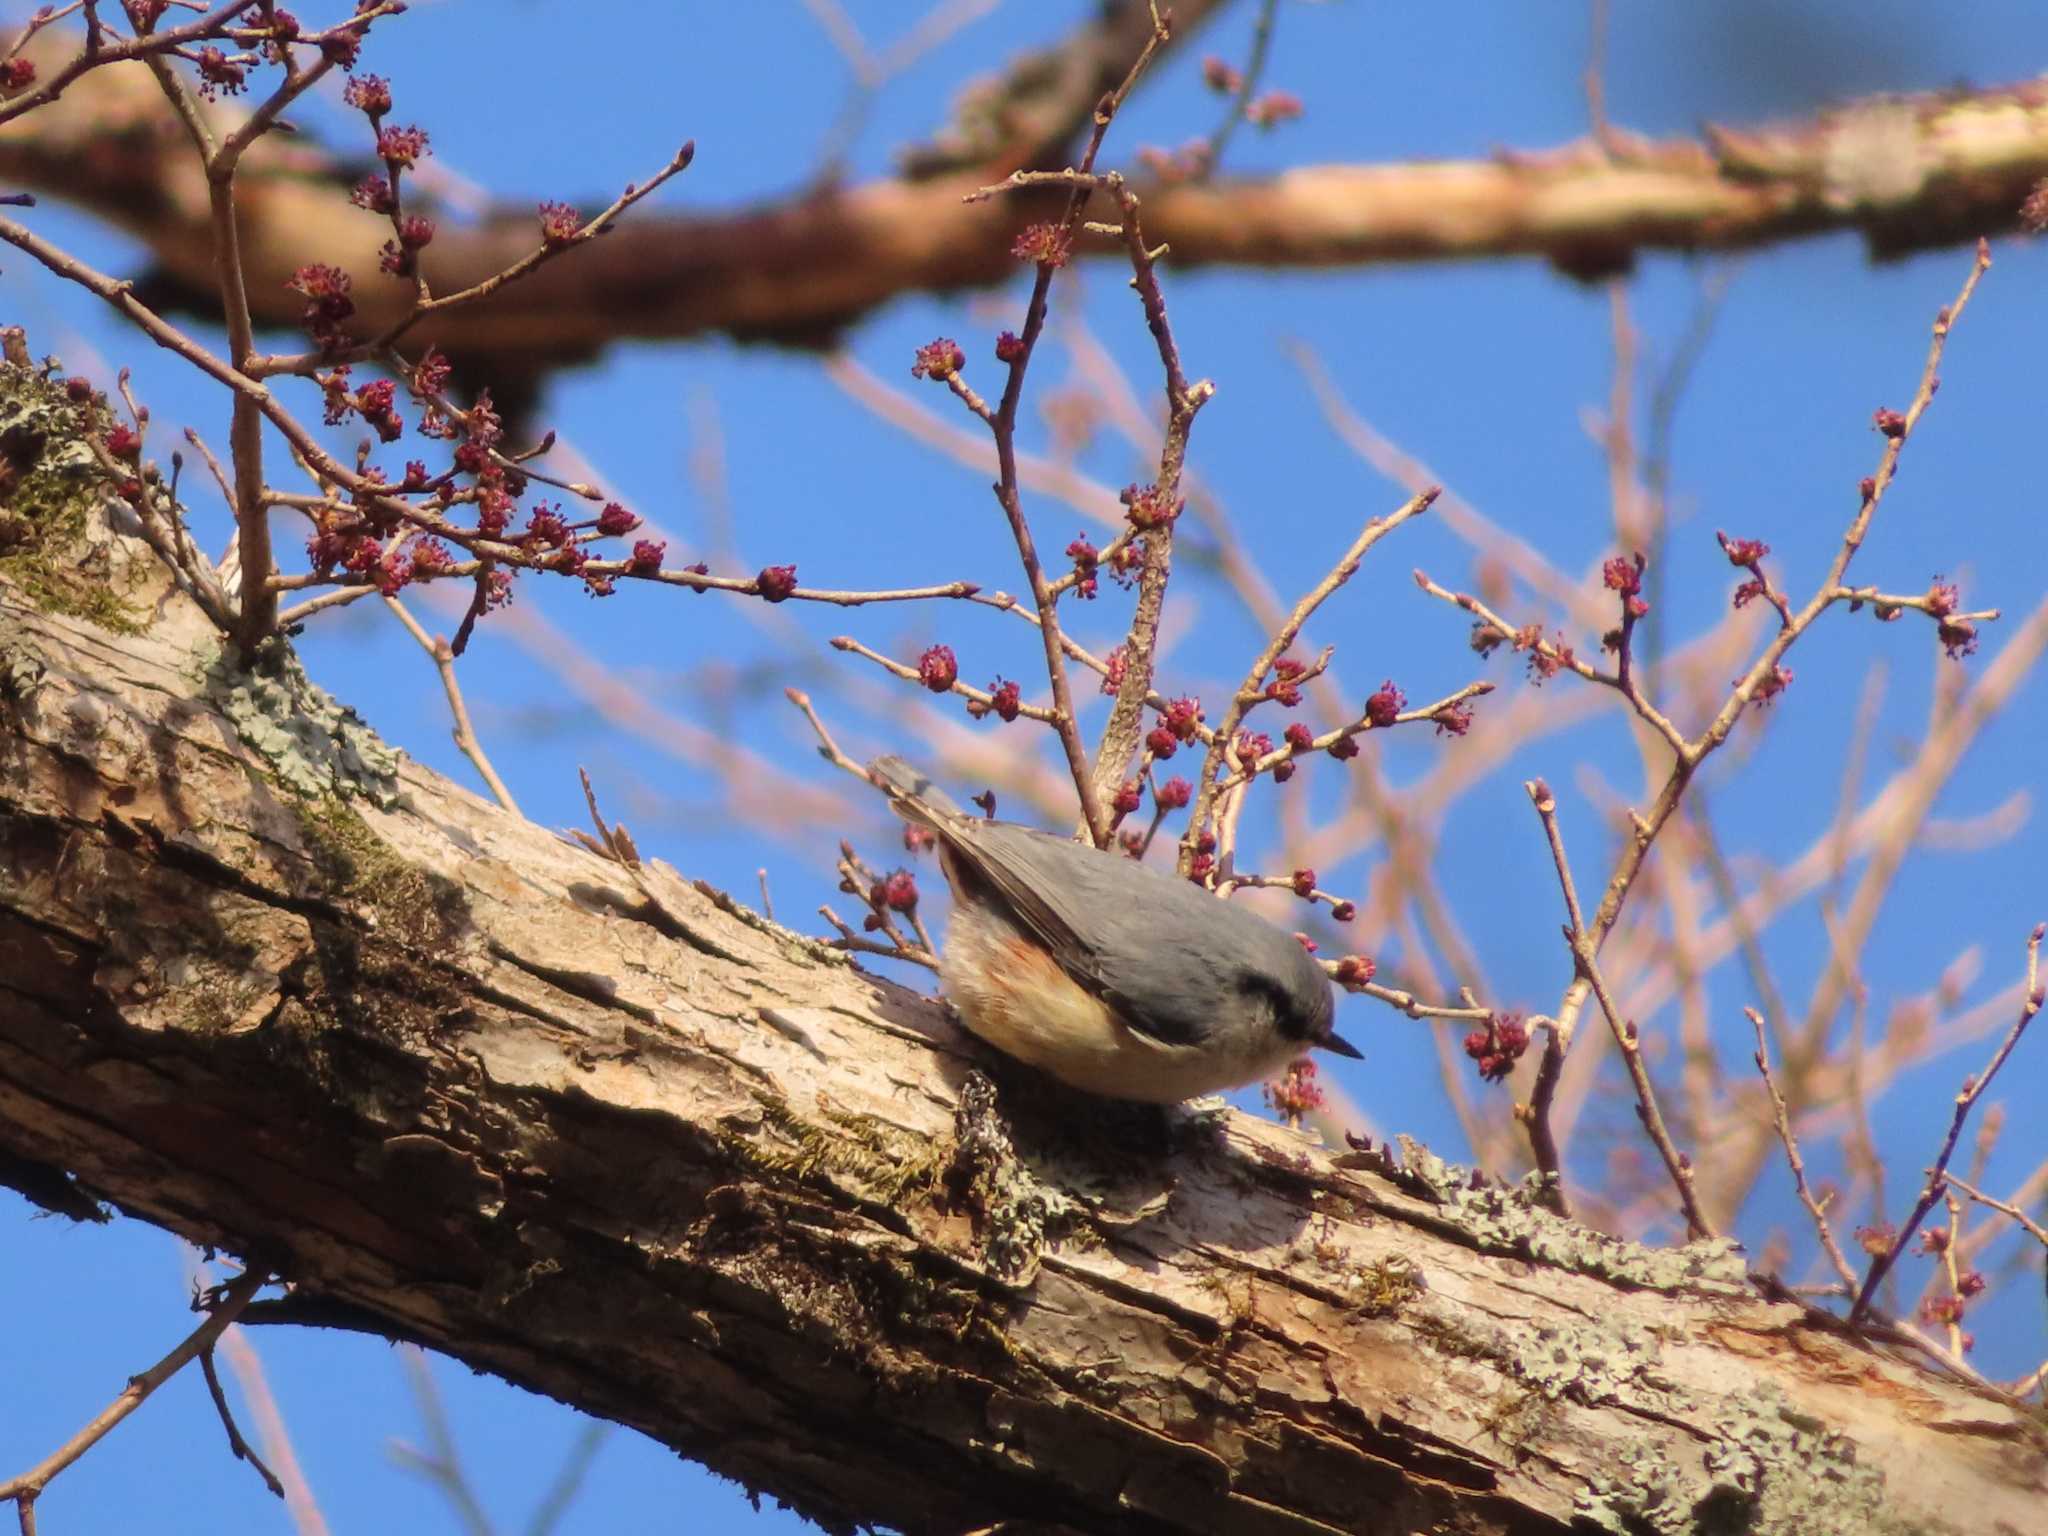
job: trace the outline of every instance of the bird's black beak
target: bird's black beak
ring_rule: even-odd
[[[1321,1048],[1352,1059],[1363,1059],[1363,1053],[1332,1030],[1316,1042]]]

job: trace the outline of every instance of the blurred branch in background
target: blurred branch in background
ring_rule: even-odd
[[[1171,248],[1170,267],[1355,268],[1381,263],[1537,256],[1582,279],[1624,271],[1643,252],[1742,250],[1844,229],[1861,231],[1874,258],[1892,258],[2016,228],[2030,187],[2048,173],[2048,84],[2029,82],[1932,96],[1871,98],[1789,124],[1710,128],[1697,140],[1650,140],[1621,132],[1545,151],[1505,150],[1489,161],[1297,166],[1272,179],[1140,183],[1148,239]],[[573,267],[543,268],[487,305],[434,314],[413,328],[413,341],[449,352],[508,397],[516,379],[577,363],[616,341],[727,333],[739,339],[826,346],[860,317],[899,295],[996,284],[1012,275],[1017,234],[1057,212],[1061,190],[972,204],[962,197],[1009,170],[1064,164],[1096,101],[1128,68],[1127,34],[1147,35],[1145,5],[1111,5],[1099,29],[1037,57],[1058,63],[1047,76],[1021,65],[988,135],[971,136],[903,177],[811,190],[735,213],[655,214],[618,227]],[[0,180],[69,200],[142,242],[154,263],[137,290],[153,306],[217,311],[209,215],[198,171],[163,132],[170,109],[142,70],[95,69],[47,107],[0,126]],[[309,258],[371,271],[388,229],[345,202],[361,167],[352,154],[299,137],[287,147],[259,138],[242,158],[242,227],[248,303],[259,327],[294,326],[300,306],[286,284]],[[419,261],[437,293],[469,289],[512,264],[531,247],[531,200],[472,224],[448,223]],[[397,320],[401,294],[362,290],[359,323],[373,333]],[[49,69],[76,45],[50,28],[23,55]],[[1114,241],[1077,238],[1075,259],[1117,257]],[[200,116],[225,127],[240,120],[225,104],[200,104]],[[1177,5],[1176,39],[1212,5]],[[1087,217],[1114,217],[1099,197]]]

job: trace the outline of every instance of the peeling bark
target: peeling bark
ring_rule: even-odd
[[[1098,1532],[2041,1531],[2048,1453],[2030,1415],[1768,1295],[1724,1248],[1646,1251],[1574,1228],[1424,1155],[1342,1154],[1251,1116],[1135,1113],[1057,1093],[993,1062],[932,1005],[656,863],[636,875],[383,751],[278,657],[257,682],[217,668],[177,612],[128,635],[40,607],[0,575],[0,1179],[55,1207],[97,1200],[286,1275],[290,1292],[250,1316],[405,1337],[649,1435],[826,1523],[954,1534],[1004,1521]]]

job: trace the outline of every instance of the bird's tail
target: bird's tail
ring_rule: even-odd
[[[868,764],[869,777],[890,797],[894,809],[906,819],[939,830],[947,830],[948,824],[964,818],[965,814],[946,792],[931,782],[927,776],[900,757],[885,754]]]

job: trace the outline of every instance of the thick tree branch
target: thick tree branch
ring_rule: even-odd
[[[1935,1529],[2030,1530],[2048,1487],[2048,1455],[2026,1411],[1751,1284],[1725,1245],[1650,1253],[1570,1226],[1421,1152],[1331,1154],[1284,1128],[1230,1113],[1213,1125],[1122,1116],[1003,1074],[932,1006],[663,867],[601,859],[397,759],[285,666],[260,680],[193,659],[209,628],[191,616],[126,635],[40,610],[0,582],[0,1176],[30,1192],[63,1186],[276,1270],[291,1289],[244,1320],[333,1324],[416,1341],[649,1434],[842,1530],[863,1522],[938,1534],[1021,1520],[1099,1532],[1563,1532],[1578,1520],[1621,1531],[1670,1509],[1732,1510],[1730,1529]]]
[[[1168,245],[1173,266],[1346,267],[1385,262],[1537,256],[1581,277],[1613,272],[1647,251],[1748,248],[1844,229],[1861,230],[1874,257],[1891,257],[2011,229],[2028,190],[2048,173],[2048,83],[2030,82],[1974,92],[1866,100],[1790,125],[1708,130],[1700,140],[1638,140],[1610,130],[1607,142],[1474,161],[1296,168],[1269,180],[1188,184],[1144,189],[1147,240]],[[436,314],[413,333],[481,371],[518,375],[580,359],[615,339],[725,334],[821,345],[868,311],[903,294],[994,284],[1018,273],[1011,248],[1019,228],[1057,215],[1064,192],[967,205],[962,196],[991,179],[983,162],[963,171],[821,190],[736,213],[638,216],[572,257],[544,268],[485,308]],[[144,241],[158,265],[143,291],[153,302],[204,305],[217,287],[205,185],[146,70],[126,64],[85,75],[56,103],[0,128],[0,181],[71,199]],[[238,177],[249,295],[258,325],[291,328],[301,305],[284,286],[295,266],[317,258],[356,272],[359,319],[366,335],[397,321],[412,298],[412,285],[376,275],[387,224],[345,201],[361,166],[305,142],[262,139],[249,149]],[[532,250],[536,226],[528,202],[473,227],[445,226],[421,262],[436,292],[453,292],[499,272]],[[1114,241],[1081,240],[1076,254],[1123,259]],[[1089,216],[1116,219],[1108,202]]]

